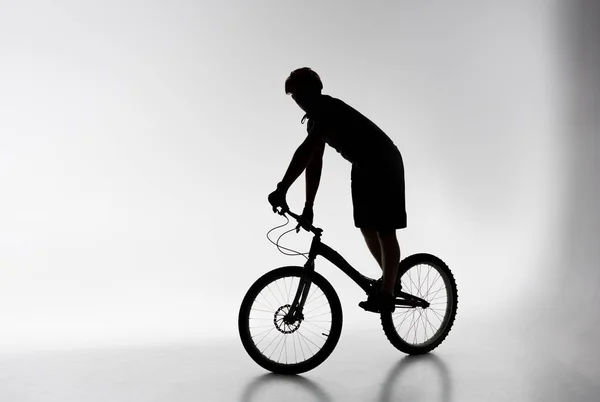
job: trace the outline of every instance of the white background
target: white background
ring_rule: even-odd
[[[0,2],[0,315],[2,319],[0,346],[3,350],[55,348],[237,337],[237,312],[244,293],[256,278],[277,266],[302,264],[302,258],[282,256],[265,238],[267,230],[285,221],[272,213],[266,199],[284,173],[294,151],[306,134],[301,111],[284,91],[284,80],[294,68],[309,66],[321,74],[325,93],[341,98],[373,120],[394,140],[405,158],[408,228],[399,232],[402,256],[425,251],[442,257],[455,273],[460,295],[458,323],[507,318],[515,323],[562,327],[568,342],[597,332],[598,258],[597,168],[597,89],[593,77],[598,58],[581,56],[597,48],[597,39],[580,39],[578,10],[545,1],[368,1],[252,1],[23,1]],[[352,220],[349,165],[331,149],[326,149],[321,187],[316,199],[315,224],[325,229],[323,240],[368,276],[380,274]],[[316,267],[335,285],[344,306],[346,332],[362,328],[367,315],[355,306],[363,297],[361,290],[323,260]],[[289,192],[288,204],[299,212],[304,200],[303,175]],[[306,250],[310,237],[305,233],[285,236],[282,244]]]

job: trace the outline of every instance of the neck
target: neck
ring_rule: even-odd
[[[320,108],[321,100],[323,95],[322,94],[318,94],[313,98],[311,100],[306,107],[305,113],[306,112],[307,114],[316,113]]]

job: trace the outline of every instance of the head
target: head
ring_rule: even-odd
[[[308,67],[304,67],[292,71],[290,75],[285,82],[285,90],[286,94],[290,94],[301,109],[307,112],[315,105],[321,94],[323,87],[323,85],[317,73]]]

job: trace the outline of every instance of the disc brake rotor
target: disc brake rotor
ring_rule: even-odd
[[[276,313],[275,311],[273,322],[278,331],[285,334],[289,334],[295,332],[300,327],[301,321],[296,319],[294,322],[290,323],[288,319],[286,319],[290,310],[291,306],[290,304],[286,304],[277,309]]]

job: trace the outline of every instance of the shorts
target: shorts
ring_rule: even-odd
[[[366,169],[353,165],[351,175],[351,187],[354,223],[357,228],[368,228],[378,230],[402,229],[407,227],[407,217],[405,203],[405,191],[404,168],[400,155],[393,163],[374,168]]]

